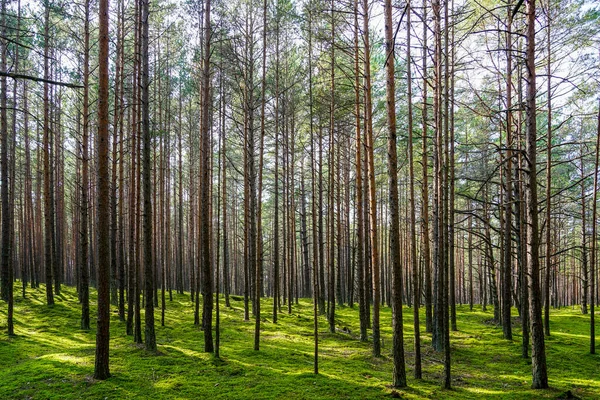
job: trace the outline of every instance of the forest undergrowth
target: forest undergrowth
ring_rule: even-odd
[[[111,306],[111,378],[105,381],[94,381],[95,317],[90,332],[79,329],[80,307],[75,289],[64,286],[53,307],[45,305],[45,288],[28,289],[27,298],[15,296],[15,337],[0,336],[0,399],[312,399],[364,399],[387,398],[422,399],[550,399],[567,398],[569,392],[578,399],[600,399],[600,356],[588,354],[589,316],[581,315],[580,309],[564,308],[551,312],[552,335],[546,340],[550,390],[532,390],[530,359],[521,358],[521,335],[516,310],[513,310],[514,338],[512,342],[502,339],[502,328],[492,323],[493,312],[490,306],[484,313],[478,305],[471,312],[468,305],[457,306],[458,332],[451,332],[453,390],[441,390],[443,375],[443,354],[431,350],[431,335],[422,331],[423,380],[412,379],[413,346],[412,311],[405,307],[405,342],[409,388],[393,391],[389,386],[392,368],[391,351],[391,308],[383,307],[381,315],[383,357],[374,359],[371,354],[371,343],[359,342],[358,307],[338,306],[336,318],[337,333],[329,334],[326,317],[319,320],[320,375],[313,375],[312,303],[303,298],[290,315],[284,307],[276,325],[272,323],[272,299],[262,299],[263,320],[260,351],[253,351],[254,321],[243,321],[243,298],[231,296],[231,308],[226,308],[221,298],[221,360],[203,352],[203,335],[193,323],[193,305],[188,294],[182,295],[173,292],[173,301],[166,300],[165,326],[160,326],[160,310],[156,310],[158,353],[149,353],[125,334],[125,323],[119,321],[117,307]],[[6,332],[6,306],[0,305],[0,331]],[[91,291],[92,315],[96,315],[96,291]]]

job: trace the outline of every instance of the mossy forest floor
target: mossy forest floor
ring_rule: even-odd
[[[363,399],[402,397],[406,399],[513,399],[564,398],[567,391],[582,399],[600,399],[600,355],[589,355],[589,318],[570,308],[553,310],[551,316],[552,336],[546,341],[550,390],[530,390],[530,362],[520,357],[521,333],[517,325],[512,343],[503,339],[501,328],[489,323],[492,309],[469,311],[468,305],[457,307],[459,331],[451,333],[453,390],[442,390],[442,355],[431,350],[429,334],[423,333],[423,380],[412,379],[413,353],[412,310],[404,309],[405,344],[409,387],[393,393],[389,386],[391,378],[391,310],[383,307],[381,315],[383,355],[380,359],[371,357],[371,344],[358,341],[358,308],[336,307],[338,334],[329,334],[324,316],[319,320],[320,346],[320,375],[313,375],[312,303],[306,299],[294,306],[292,314],[281,313],[277,324],[271,323],[271,299],[263,299],[263,319],[260,351],[253,351],[254,321],[243,321],[243,301],[239,298],[232,299],[232,308],[221,307],[221,361],[203,352],[203,334],[193,323],[193,307],[188,295],[174,295],[173,302],[167,301],[165,327],[160,327],[160,311],[156,313],[158,354],[148,353],[125,335],[125,323],[120,321],[113,306],[111,324],[111,378],[106,381],[93,381],[95,337],[95,291],[92,292],[92,331],[79,330],[80,309],[74,288],[65,287],[52,307],[45,305],[45,289],[28,290],[27,298],[15,297],[15,338],[6,337],[6,303],[0,301],[0,399]]]

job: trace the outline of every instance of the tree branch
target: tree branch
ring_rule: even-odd
[[[0,71],[0,76],[3,76],[15,79],[24,79],[33,81],[46,83],[54,85],[63,86],[71,88],[78,89],[85,87],[82,85],[72,83],[55,81],[28,75],[13,73]]]

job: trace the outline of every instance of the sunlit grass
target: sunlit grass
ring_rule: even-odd
[[[157,317],[158,354],[149,354],[125,334],[125,326],[113,307],[111,326],[111,379],[101,382],[93,380],[95,336],[95,291],[92,292],[92,328],[88,333],[79,329],[80,308],[75,290],[66,286],[53,307],[45,306],[44,287],[36,290],[28,289],[27,298],[15,297],[15,338],[6,337],[6,304],[0,301],[0,399],[130,399],[360,399],[389,398],[391,391],[391,313],[389,308],[382,308],[383,357],[371,357],[371,344],[358,342],[358,309],[336,306],[338,332],[331,334],[324,316],[319,319],[320,344],[320,375],[313,375],[312,304],[307,299],[294,306],[292,314],[281,313],[277,324],[272,323],[272,300],[263,298],[261,351],[253,351],[254,321],[243,321],[243,301],[232,299],[232,309],[221,304],[221,361],[203,352],[203,334],[193,323],[193,307],[188,295],[174,295],[174,302],[167,301],[166,326],[161,328]],[[570,308],[552,310],[552,336],[546,340],[551,390],[538,391],[530,389],[531,371],[529,360],[521,359],[521,330],[515,325],[513,342],[503,340],[501,328],[491,324],[492,311],[469,310],[467,306],[458,306],[458,332],[451,333],[453,390],[442,390],[443,355],[432,350],[429,334],[422,333],[423,381],[412,380],[414,362],[412,311],[406,307],[404,315],[406,360],[409,388],[396,391],[405,399],[511,399],[556,398],[568,390],[580,398],[600,399],[600,356],[589,355],[589,318]]]

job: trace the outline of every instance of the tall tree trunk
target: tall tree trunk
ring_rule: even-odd
[[[309,120],[311,151],[310,150],[311,164],[311,170],[312,200],[311,198],[312,213],[313,261],[312,276],[313,298],[313,334],[314,346],[313,369],[314,375],[319,373],[318,351],[319,347],[318,336],[318,312],[320,296],[320,292],[318,276],[319,254],[318,247],[319,249],[318,223],[316,201],[317,200],[316,191],[315,172],[316,168],[315,159],[315,143],[313,113],[313,94],[312,71],[312,31],[313,5],[311,0],[308,4],[308,46],[309,86]],[[278,80],[276,76],[276,110],[275,114],[276,122],[278,119],[277,109],[278,89]],[[274,299],[274,316],[276,313],[276,299]],[[277,121],[275,138],[277,147]],[[277,63],[275,68],[278,68],[278,56],[276,56]],[[276,168],[276,185],[277,183],[277,166]],[[276,51],[278,55],[278,41]],[[275,235],[279,232],[276,228]],[[276,163],[277,161],[277,152],[276,150]],[[279,37],[277,31],[277,38]],[[277,211],[275,218],[277,218]]]
[[[443,134],[444,138],[443,171],[442,197],[443,209],[442,228],[443,244],[442,261],[443,275],[443,299],[442,303],[443,311],[444,373],[444,389],[450,389],[451,385],[450,334],[450,321],[449,308],[454,299],[454,266],[452,262],[454,226],[454,212],[450,209],[453,207],[454,185],[450,182],[453,163],[449,154],[449,143],[452,139],[450,130],[449,119],[450,100],[449,93],[449,79],[451,72],[451,68],[449,56],[450,46],[454,47],[454,44],[449,42],[449,1],[444,1],[444,65],[444,75]]]
[[[526,112],[527,110],[526,153],[527,158],[526,167],[528,173],[526,191],[527,225],[527,261],[529,269],[529,280],[530,323],[532,347],[532,389],[548,388],[548,383],[542,315],[539,266],[539,241],[537,183],[536,164],[537,155],[536,148],[537,137],[536,126],[536,83],[535,60],[535,0],[527,0],[527,47],[526,52],[527,84]]]
[[[504,247],[502,275],[502,319],[503,335],[505,339],[512,340],[511,310],[512,274],[512,212],[511,203],[513,198],[512,179],[512,148],[513,144],[512,129],[513,121],[512,112],[512,12],[511,1],[509,0],[507,7],[508,12],[507,21],[506,44],[507,49],[506,74],[507,85],[506,88],[506,146],[507,150],[506,155],[505,176],[504,223]]]
[[[335,13],[335,5],[334,0],[331,0],[331,50],[330,97],[330,123],[329,127],[330,141],[329,188],[329,203],[328,218],[329,226],[328,233],[329,253],[328,268],[329,266],[328,277],[328,314],[329,332],[335,333],[335,264],[334,225],[335,221],[334,212],[334,193],[335,179],[334,177],[336,169],[335,164],[335,137],[334,133],[335,125]]]
[[[156,343],[154,313],[154,286],[152,225],[151,153],[150,123],[149,112],[149,0],[142,0],[142,40],[141,44],[142,66],[142,84],[141,88],[142,92],[141,102],[142,112],[142,134],[143,172],[142,176],[143,182],[143,229],[144,233],[143,237],[144,251],[144,289],[145,311],[145,348],[149,351],[156,351]]]
[[[82,175],[81,198],[81,246],[80,297],[82,309],[81,324],[81,328],[85,330],[90,329],[89,288],[88,245],[88,208],[89,166],[88,168],[89,158],[88,152],[89,136],[89,45],[90,34],[89,30],[90,10],[90,5],[89,0],[86,0],[85,7],[84,36],[84,77],[83,100],[83,122],[82,151]]]
[[[551,31],[550,0],[547,5],[547,46],[548,59],[546,67],[547,77],[547,139],[546,182],[546,215],[545,248],[545,274],[544,297],[544,332],[546,336],[550,337],[550,273],[552,266],[552,258],[551,235],[552,219],[551,208],[552,204],[551,193],[552,173],[551,175],[552,165],[552,121],[551,84],[552,80],[551,73],[551,44],[550,35]]]
[[[363,0],[363,31],[365,47],[364,62],[365,92],[365,98],[366,151],[367,165],[369,216],[371,265],[372,271],[373,303],[372,329],[373,333],[373,355],[377,357],[381,356],[380,330],[379,323],[380,293],[380,272],[379,255],[377,225],[377,213],[375,180],[374,161],[374,145],[372,119],[372,94],[370,68],[369,21],[369,6],[367,0]],[[393,47],[393,41],[389,44]]]
[[[443,302],[445,289],[443,285],[444,276],[443,251],[443,207],[442,182],[442,124],[441,99],[442,59],[440,0],[432,0],[432,7],[434,18],[434,86],[433,105],[434,125],[435,129],[433,151],[433,177],[434,185],[433,208],[433,236],[434,274],[433,290],[434,300],[432,340],[432,346],[437,351],[443,351],[444,317]]]
[[[125,81],[120,84],[119,102],[122,106],[116,111],[119,115],[119,130],[118,134],[119,140],[119,161],[118,208],[118,221],[117,256],[119,261],[118,274],[119,288],[118,286],[119,296],[118,306],[119,308],[119,319],[125,322],[125,303],[126,265],[127,261],[125,255],[124,205],[125,200],[124,191],[125,193],[124,176],[124,161],[125,157],[124,148],[124,133],[125,117],[124,113],[125,109],[124,105],[124,91]],[[124,24],[124,6],[123,1],[119,0],[118,5],[118,19],[120,26],[120,33],[119,38],[120,42],[119,51],[119,59],[121,74],[121,79],[124,80],[123,72],[124,68],[124,50],[123,46]]]
[[[0,81],[0,138],[1,142],[0,159],[0,174],[2,182],[1,186],[2,214],[1,212],[2,226],[2,239],[0,267],[2,274],[2,299],[8,301],[8,316],[7,327],[9,337],[14,335],[13,309],[13,263],[11,262],[12,252],[12,241],[13,237],[11,230],[13,213],[10,205],[9,194],[11,183],[9,183],[9,160],[8,155],[10,146],[9,142],[7,112],[7,81],[6,76],[1,76]],[[1,34],[2,38],[1,43],[0,68],[3,72],[7,70],[7,55],[8,49],[6,37],[6,0],[3,0],[1,6],[2,17],[1,20]]]
[[[44,247],[44,251],[46,282],[46,297],[48,306],[54,304],[54,300],[52,286],[53,273],[52,240],[53,234],[52,223],[54,216],[51,212],[51,192],[52,188],[50,182],[50,145],[49,96],[49,84],[45,81],[44,85],[43,104],[44,102],[43,142],[44,198],[44,224],[45,230]],[[49,80],[49,23],[50,5],[46,2],[45,6],[44,39],[44,79]],[[6,106],[1,108],[5,110]]]
[[[517,249],[519,277],[520,298],[522,331],[522,357],[526,359],[529,358],[530,337],[529,332],[529,297],[527,255],[527,237],[526,216],[523,185],[526,178],[524,169],[525,159],[522,149],[523,140],[522,127],[522,111],[520,108],[517,114],[517,153],[518,157],[517,161],[517,165],[514,172],[515,180],[515,207],[517,242]],[[520,66],[518,69],[518,104],[522,104],[523,91],[522,84],[522,70]]]
[[[392,277],[393,345],[392,349],[393,361],[393,380],[392,385],[397,388],[407,387],[405,365],[403,331],[402,308],[402,269],[400,257],[400,238],[399,223],[400,217],[398,197],[397,146],[395,90],[395,70],[394,37],[392,19],[392,5],[391,0],[384,0],[385,35],[386,57],[386,96],[388,148],[389,204],[389,213],[391,218],[390,231],[390,244],[392,268]],[[374,305],[379,301],[378,288],[374,284],[375,294]],[[411,124],[411,116],[409,115],[409,143],[412,139]],[[412,146],[409,145],[409,157],[412,158]],[[379,278],[374,269],[375,282]],[[372,144],[371,142],[370,156],[372,162]],[[414,190],[410,197],[414,201]],[[374,326],[376,310],[374,306]],[[409,162],[411,172],[413,165]],[[414,304],[416,310],[419,304]],[[373,251],[377,251],[374,244]],[[375,238],[373,244],[377,243]],[[411,109],[409,104],[409,113]]]
[[[274,184],[274,225],[273,264],[273,323],[277,323],[280,306],[280,243],[279,212],[279,161],[280,157],[279,152],[279,144],[280,140],[279,135],[279,67],[279,18],[277,15],[276,20],[276,30],[275,34],[276,38],[275,73],[275,105],[274,110],[275,118],[274,129],[275,151],[274,155],[275,159]],[[310,64],[311,51],[310,44],[310,35],[309,37],[309,66]]]
[[[109,125],[108,99],[109,91],[109,21],[108,17],[109,9],[108,0],[100,0],[99,7],[99,62],[98,123],[98,140],[97,144],[98,154],[98,201],[97,205],[98,219],[98,309],[96,344],[96,353],[94,379],[106,380],[110,375],[109,370],[109,356],[110,292],[110,241],[109,199],[110,193],[108,164],[109,160],[108,147],[109,135],[108,129]]]
[[[364,261],[364,225],[362,169],[362,156],[361,149],[363,145],[361,138],[361,99],[360,92],[361,88],[359,78],[361,72],[359,68],[359,59],[360,59],[358,39],[359,34],[358,15],[358,0],[354,0],[354,44],[355,48],[354,69],[355,101],[356,145],[356,154],[355,158],[356,168],[356,202],[356,230],[357,234],[356,249],[356,267],[359,304],[360,336],[360,341],[367,341],[368,320],[366,311],[367,305],[364,281],[365,262]]]
[[[265,132],[266,74],[266,56],[267,34],[267,0],[263,0],[263,5],[262,59],[261,94],[261,112],[259,156],[259,161],[258,172],[259,176],[258,181],[257,208],[257,227],[256,250],[255,296],[255,321],[254,344],[254,350],[258,351],[260,347],[260,307],[262,284],[262,234],[261,230],[262,196],[262,179],[263,157],[263,147]]]
[[[110,207],[111,235],[110,240],[111,262],[111,303],[115,305],[119,304],[118,294],[119,278],[119,264],[121,261],[118,257],[117,238],[118,234],[117,193],[117,172],[119,128],[120,118],[121,101],[120,93],[123,82],[121,67],[121,54],[122,50],[121,33],[121,22],[119,13],[120,1],[117,4],[117,48],[115,64],[115,69],[114,110],[113,121],[111,183]]]
[[[595,317],[596,275],[596,271],[597,257],[596,253],[597,245],[596,231],[598,186],[598,172],[600,156],[600,100],[597,121],[597,131],[595,155],[594,181],[592,210],[592,234],[591,257],[591,285],[590,308],[590,354],[595,354],[596,350],[595,349]]]
[[[210,215],[210,187],[211,183],[210,164],[210,154],[211,150],[209,125],[211,104],[210,99],[210,71],[211,39],[210,0],[206,0],[204,14],[204,45],[202,98],[201,140],[202,144],[201,163],[201,197],[200,212],[201,222],[200,226],[201,248],[201,254],[202,284],[203,288],[202,292],[203,300],[202,327],[204,331],[204,352],[213,352],[214,348],[212,332],[213,286],[211,262]]]
[[[414,170],[413,137],[412,92],[411,51],[411,5],[409,0],[406,7],[407,33],[407,90],[408,112],[408,143],[409,171],[410,235],[410,258],[412,274],[413,292],[413,309],[414,343],[415,354],[414,377],[420,380],[422,376],[421,365],[420,338],[420,323],[419,319],[420,297],[420,288],[418,276],[417,252],[415,191],[414,186]],[[391,78],[393,86],[393,65],[392,67],[391,76],[388,76],[388,85]],[[393,108],[387,111],[389,112],[395,111]],[[393,52],[392,59],[389,63],[393,62]],[[388,49],[388,51],[393,51],[393,49]]]
[[[422,250],[425,275],[424,289],[425,297],[426,332],[431,333],[433,329],[432,300],[431,265],[429,230],[429,224],[428,163],[428,134],[427,111],[428,99],[427,94],[428,90],[427,71],[427,65],[428,53],[427,40],[428,34],[423,34],[422,69],[423,76],[422,125],[422,193],[421,216]],[[423,0],[423,32],[428,32],[427,19],[427,0]]]

